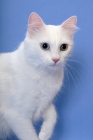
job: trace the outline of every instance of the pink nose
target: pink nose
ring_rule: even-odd
[[[58,58],[53,58],[52,60],[56,63],[61,59]]]

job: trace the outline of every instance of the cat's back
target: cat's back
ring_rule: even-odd
[[[15,50],[14,52],[2,53],[0,53],[0,73],[3,72],[5,72],[6,70],[6,73],[11,66],[15,55]]]
[[[9,62],[9,60],[11,56],[12,53],[11,52],[9,53],[0,53],[0,68],[3,68],[1,67],[7,64],[6,62]]]
[[[7,69],[8,69],[10,61],[11,63],[10,56],[11,58],[11,53],[1,53],[0,56],[0,138],[5,138],[6,140],[6,135],[7,133],[7,137],[8,136],[10,132],[10,128],[9,127],[5,121],[3,116],[4,108],[4,99],[8,97],[4,94],[5,92],[8,93],[8,91],[9,85],[8,87],[7,82],[9,82]],[[6,134],[4,133],[2,128],[4,128],[6,133]]]
[[[9,52],[11,53],[1,53],[0,56],[0,95],[3,88],[4,87],[6,86],[10,79],[11,78],[12,78],[13,65],[13,61],[15,54],[14,52]]]

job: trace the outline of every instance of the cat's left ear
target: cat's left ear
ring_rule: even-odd
[[[66,32],[71,36],[69,37],[73,37],[73,36],[75,32],[76,30],[77,32],[78,27],[76,25],[77,21],[77,17],[75,16],[71,16],[73,17],[68,18],[66,21],[61,24],[61,26],[64,30],[68,31]]]
[[[34,12],[30,14],[32,15],[29,16],[28,23],[28,31],[30,34],[31,35],[32,35],[37,31],[41,29],[43,26],[44,28],[44,23],[42,19],[41,18],[37,13]]]

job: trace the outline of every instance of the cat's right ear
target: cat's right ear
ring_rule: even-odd
[[[74,33],[79,29],[76,25],[77,21],[77,17],[75,16],[71,16],[73,17],[68,18],[66,21],[61,24],[62,28],[66,31],[67,31],[71,38],[72,36],[73,38]]]
[[[33,37],[33,34],[39,30],[43,27],[44,27],[44,23],[42,19],[41,18],[37,13],[34,12],[30,14],[32,15],[29,16],[28,23],[28,31],[31,37],[32,35]]]

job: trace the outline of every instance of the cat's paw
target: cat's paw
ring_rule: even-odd
[[[48,139],[52,136],[50,134],[44,131],[41,131],[39,134],[39,139],[42,140],[50,140]]]

